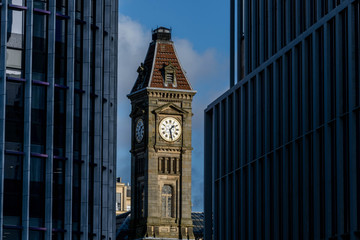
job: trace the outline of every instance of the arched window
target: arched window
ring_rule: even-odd
[[[145,198],[144,187],[142,184],[141,191],[141,217],[143,217],[146,215],[144,214],[145,208]]]
[[[169,185],[164,185],[162,189],[162,195],[161,193],[162,201],[162,217],[173,217],[173,190],[171,186]]]

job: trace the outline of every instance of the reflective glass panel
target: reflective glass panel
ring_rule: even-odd
[[[64,215],[65,191],[64,185],[65,179],[65,169],[64,162],[61,160],[54,159],[53,172],[53,228],[58,229],[63,229],[64,227]]]
[[[83,0],[75,0],[76,16],[76,18],[82,20],[83,18]]]
[[[81,200],[81,163],[77,162],[74,162],[73,165],[73,205],[72,209],[73,213],[72,215],[73,221],[72,225],[73,227],[73,231],[80,231],[80,220]]]
[[[64,238],[64,233],[60,232],[53,232],[52,235],[52,240],[63,240]]]
[[[19,78],[23,78],[23,68],[24,56],[23,58],[24,52],[23,50],[24,46],[24,22],[25,14],[23,11],[19,11],[10,9],[8,10],[7,41],[6,68],[7,66],[6,72],[7,76],[12,77]]]
[[[95,23],[96,9],[96,0],[91,0],[91,22],[92,24]]]
[[[33,7],[36,8],[40,9],[47,10],[48,6],[48,0],[34,0]]]
[[[7,76],[12,77],[19,78],[23,78],[23,50],[19,49],[15,49],[7,48],[6,63],[7,70],[6,71]]]
[[[32,157],[30,165],[30,201],[29,206],[30,222],[30,226],[35,227],[44,227],[45,211],[45,158],[38,158]]]
[[[21,239],[21,230],[19,229],[8,229],[4,228],[3,231],[3,239],[6,240],[17,240]]]
[[[44,232],[42,231],[38,231],[30,230],[29,233],[29,240],[43,240],[44,238]]]
[[[56,22],[56,30],[55,57],[55,83],[63,85],[66,85],[66,58],[67,54],[66,49],[67,44],[66,38],[67,40],[67,21],[62,19],[57,19]]]
[[[32,67],[33,69],[32,76],[34,80],[46,81],[47,65],[47,15],[34,14],[33,21],[34,21],[33,34],[33,58]]]
[[[32,118],[31,125],[31,152],[40,153],[45,153],[46,143],[46,102],[47,104],[46,97],[46,86],[40,85],[32,85],[32,107],[31,120]]]
[[[80,234],[76,233],[73,233],[72,236],[72,240],[80,240]]]
[[[23,135],[24,127],[23,129],[24,123],[24,84],[21,82],[9,82],[9,80],[6,84],[6,120],[5,131],[6,149],[9,150],[23,151]]]
[[[81,160],[81,144],[82,124],[82,94],[80,93],[75,93],[74,104],[74,149],[73,147],[74,155],[74,159],[79,160]]]
[[[89,123],[90,127],[89,133],[90,137],[90,149],[89,153],[90,157],[90,161],[93,162],[94,160],[93,155],[94,157],[94,149],[95,147],[94,142],[95,136],[94,138],[95,126],[95,120],[94,122],[95,114],[95,98],[91,98],[90,107],[90,119]]]
[[[82,58],[83,50],[82,52],[83,44],[83,25],[81,24],[76,24],[75,27],[75,88],[82,89]]]
[[[66,90],[64,89],[59,88],[55,88],[54,119],[54,155],[57,156],[62,156],[62,158],[65,154],[65,148],[66,120]]]
[[[56,11],[64,15],[67,15],[67,1],[69,0],[57,0],[56,3]]]
[[[22,163],[22,156],[10,155],[5,155],[4,174],[4,204],[3,208],[4,218],[4,225],[14,225],[21,226],[22,204],[22,170],[23,172]]]
[[[88,229],[90,234],[94,233],[93,232],[93,228],[94,212],[94,165],[92,164],[90,164],[89,169],[89,192],[88,190],[89,196],[88,200],[89,202],[88,207],[89,211],[88,216],[88,221],[89,227]]]
[[[8,0],[8,3],[14,5],[23,6],[25,1],[26,0]]]
[[[8,19],[7,32],[8,30],[7,39],[7,45],[8,47],[17,48],[24,48],[24,24],[25,12],[11,9],[9,9],[8,12]]]

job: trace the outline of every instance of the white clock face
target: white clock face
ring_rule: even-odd
[[[159,132],[161,137],[165,140],[171,142],[176,141],[181,136],[182,128],[181,130],[181,125],[178,120],[173,117],[167,117],[163,119],[162,119],[159,125]]]
[[[139,144],[141,142],[144,136],[144,123],[142,119],[139,119],[136,124],[135,134],[136,140]]]

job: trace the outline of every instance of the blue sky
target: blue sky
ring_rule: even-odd
[[[193,88],[198,91],[193,100],[193,135],[192,144],[194,149],[192,155],[192,195],[193,211],[203,211],[203,153],[204,149],[203,140],[204,133],[203,118],[203,113],[206,106],[226,90],[229,84],[229,10],[228,1],[212,0],[184,0],[180,1],[170,0],[120,0],[119,33],[119,86],[118,109],[118,157],[117,176],[122,177],[123,182],[130,182],[130,116],[130,102],[126,97],[135,81],[137,76],[137,68],[144,59],[151,39],[151,30],[159,26],[171,27],[173,40],[181,63]]]

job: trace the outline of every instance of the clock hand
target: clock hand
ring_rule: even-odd
[[[171,139],[173,139],[172,135],[172,131],[171,131],[174,126],[174,124],[169,130]]]

